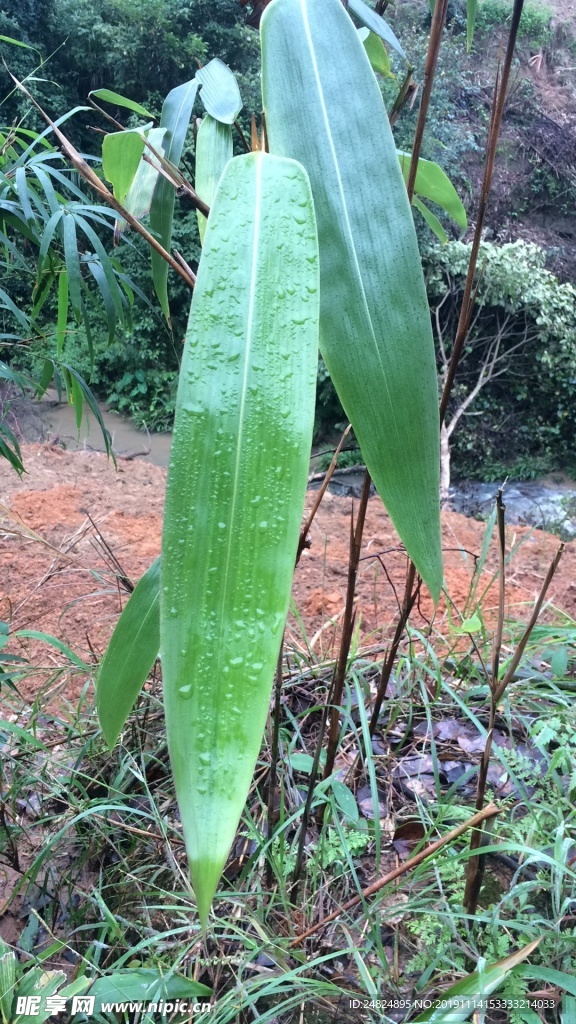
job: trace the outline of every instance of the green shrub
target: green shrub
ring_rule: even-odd
[[[518,37],[539,46],[545,45],[550,37],[550,24],[554,11],[545,4],[535,3],[529,3],[524,6],[519,25]],[[509,23],[512,11],[512,5],[506,0],[481,0],[478,6],[477,17],[477,26],[479,30],[489,31],[494,28],[503,26]]]
[[[454,474],[484,479],[498,477],[507,472],[521,478],[530,478],[557,466],[573,464],[576,457],[574,403],[576,384],[576,289],[570,284],[561,282],[545,267],[546,255],[540,247],[520,241],[503,245],[482,244],[478,263],[482,271],[478,288],[477,309],[459,368],[452,404],[456,403],[477,381],[488,346],[500,331],[503,373],[487,383],[454,434]],[[433,317],[449,350],[454,337],[471,246],[455,241],[431,251],[424,257],[430,306],[440,306],[438,320]]]

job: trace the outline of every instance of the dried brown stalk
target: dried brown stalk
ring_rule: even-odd
[[[486,741],[479,768],[476,798],[476,809],[481,810],[484,804],[498,705],[515,674],[540,613],[549,587],[557,568],[564,549],[561,544],[549,568],[529,621],[502,680],[498,680],[505,614],[505,507],[503,503],[502,490],[498,490],[497,501],[498,545],[499,555],[499,597],[498,620],[493,644],[492,671],[488,681],[490,692],[490,708]],[[480,852],[468,859],[465,892],[463,902],[470,916],[476,913],[484,872],[485,859]],[[471,838],[470,851],[479,851],[486,842],[485,829],[476,829]]]
[[[354,605],[356,590],[356,585],[363,533],[372,478],[366,470],[355,527],[351,516],[350,543],[347,589],[339,653],[335,671],[326,761],[324,772],[324,780],[332,774],[338,745],[340,714],[340,708],[355,623],[355,612]]]
[[[448,0],[436,0],[432,19],[429,42],[424,71],[422,94],[413,143],[407,190],[410,202],[412,201],[416,177],[429,105],[441,44],[446,15]]]

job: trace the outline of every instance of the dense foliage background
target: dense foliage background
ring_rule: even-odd
[[[489,221],[492,226],[484,258],[490,273],[484,274],[478,296],[483,309],[472,334],[453,403],[454,409],[479,378],[487,344],[506,314],[501,351],[510,350],[505,372],[487,382],[452,436],[453,475],[493,477],[508,471],[521,479],[559,467],[576,473],[574,406],[576,319],[574,307],[574,240],[567,223],[576,195],[575,156],[567,128],[576,122],[576,101],[572,80],[561,72],[574,63],[576,28],[555,18],[552,8],[529,2],[523,15],[515,76],[506,112],[498,170]],[[2,54],[18,77],[35,72],[34,94],[53,116],[84,103],[90,90],[105,86],[130,97],[158,114],[166,92],[192,76],[197,66],[218,55],[237,72],[244,103],[241,126],[248,130],[251,112],[259,112],[259,40],[237,0],[191,0],[183,4],[168,0],[23,0],[1,0],[0,32],[35,46],[34,51],[0,45]],[[65,355],[88,378],[95,393],[152,430],[170,428],[176,377],[190,297],[186,286],[173,274],[171,280],[172,331],[165,323],[151,289],[148,252],[139,238],[129,237],[116,252],[123,268],[145,297],[135,297],[131,325],[119,325],[111,345],[97,305],[90,314],[90,347],[82,328],[68,331]],[[489,88],[509,7],[503,0],[485,0],[479,5],[478,30],[472,53],[466,53],[466,4],[453,0],[422,155],[441,164],[455,183],[473,222],[491,94]],[[449,346],[464,280],[466,250],[456,241],[458,229],[437,211],[454,243],[440,247],[416,213],[431,303],[435,327]],[[429,23],[428,5],[406,0],[387,13],[415,68],[415,82],[421,81]],[[319,366],[318,436],[331,437],[344,417],[324,368]],[[182,201],[177,209],[174,244],[193,267],[199,254],[195,212]],[[97,113],[78,112],[67,131],[84,152],[98,154],[104,123]],[[21,94],[11,93],[6,75],[1,122],[39,128],[38,117]],[[37,341],[27,350],[12,350],[11,360],[18,368],[38,370],[52,342]],[[418,102],[403,108],[394,128],[399,149],[410,149]],[[15,268],[3,284],[17,305],[29,305],[31,282]],[[387,105],[391,109],[405,70],[391,54],[392,77],[380,80]],[[194,139],[189,134],[187,169],[192,177]],[[55,313],[53,302],[42,311],[46,323]],[[529,244],[512,250],[508,244],[519,238]],[[127,111],[115,112],[125,124],[131,123]],[[102,231],[102,237],[111,251],[110,233]]]

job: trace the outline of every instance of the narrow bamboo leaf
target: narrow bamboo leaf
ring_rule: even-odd
[[[34,48],[20,41],[8,36],[4,35],[0,35],[0,42],[2,42],[17,46],[22,48],[35,49]]]
[[[201,86],[200,97],[207,113],[220,122],[230,125],[234,123],[242,107],[242,102],[236,78],[228,66],[218,58],[215,58],[197,72],[196,77]]]
[[[54,367],[52,362],[49,358],[45,358],[41,374],[38,383],[37,398],[41,398],[46,391],[54,375]]]
[[[528,965],[523,965],[515,969],[515,975],[523,978],[540,982],[544,982],[557,987],[576,997],[576,976],[551,968],[541,966],[531,967]]]
[[[102,148],[102,167],[105,178],[112,184],[115,198],[123,204],[137,171],[144,149],[144,139],[141,133],[134,131],[127,131],[123,132],[111,133],[104,137]]]
[[[163,147],[165,157],[178,168],[198,88],[198,82],[194,79],[172,90],[164,101],[161,118],[161,127],[166,129]],[[160,176],[155,188],[150,211],[150,229],[166,250],[170,252],[175,196],[175,188],[164,176]],[[151,254],[152,274],[155,291],[165,316],[169,321],[170,315],[167,287],[168,275],[168,265],[162,257],[153,250]]]
[[[233,153],[232,131],[230,126],[217,120],[210,115],[206,115],[203,120],[198,131],[196,145],[195,176],[195,189],[202,200],[210,207],[213,201],[220,178]],[[203,242],[207,224],[207,219],[199,211],[197,215],[201,244]]]
[[[99,425],[105,445],[106,454],[111,457],[115,466],[116,462],[112,446],[111,434],[105,426],[100,408],[92,392],[82,377],[72,366],[62,363],[54,364],[54,375],[55,385],[59,394],[61,389],[61,380],[64,379],[69,400],[75,389],[74,382],[78,385],[82,393],[83,399],[88,405]]]
[[[60,221],[64,216],[64,210],[61,208],[51,216],[43,233],[39,248],[38,261],[38,271],[39,279],[44,268],[44,264],[46,259],[56,230]]]
[[[51,215],[58,210],[62,201],[62,196],[59,200],[52,184],[50,173],[46,173],[38,161],[34,167],[34,172],[47,198]]]
[[[118,320],[122,322],[124,318],[124,312],[125,300],[116,276],[112,262],[101,241],[89,222],[84,218],[77,214],[75,219],[78,226],[86,235],[91,243],[97,256],[109,287]]]
[[[509,973],[535,950],[541,940],[539,937],[515,953],[492,965],[486,966],[483,970],[472,973],[442,993],[442,1006],[426,1010],[415,1019],[414,1024],[461,1024],[469,1018],[475,1010],[480,1008],[480,1002],[501,986]],[[446,1005],[448,999],[452,1005],[448,1009]]]
[[[401,538],[436,600],[442,584],[439,503],[439,424],[436,366],[428,305],[412,215],[381,93],[359,37],[339,0],[276,0],[266,8],[262,21],[264,102],[270,151],[299,160],[309,172],[318,224],[321,272],[320,349],[345,410],[352,423],[369,470]]]
[[[30,326],[30,321],[24,312],[16,305],[8,294],[0,287],[0,309],[3,308],[11,312],[19,324],[24,333],[24,337],[29,334]]]
[[[391,28],[385,20],[373,10],[362,0],[348,0],[348,8],[358,19],[361,23],[394,48],[401,57],[406,60],[406,55],[399,41]]]
[[[224,172],[211,211],[193,299],[180,377],[166,499],[161,570],[161,650],[169,747],[192,878],[202,922],[206,919],[247,795],[260,746],[288,604],[305,490],[313,422],[318,333],[318,250],[312,201],[307,175],[296,162],[257,153],[232,159]]]
[[[89,92],[89,97],[93,97],[108,103],[128,109],[147,118],[151,117],[154,118],[154,115],[141,105],[125,97],[120,94],[110,90],[103,88]]]
[[[77,430],[79,431],[81,427],[83,415],[83,393],[78,381],[75,377],[71,377],[71,399],[73,407],[74,407]]]
[[[465,208],[452,183],[442,168],[436,163],[420,158],[415,183],[415,191],[423,198],[436,203],[443,208],[464,231],[467,227],[467,217]],[[411,155],[398,150],[398,156],[405,181],[408,182],[411,160]]]
[[[134,178],[122,205],[139,221],[149,213],[153,195],[158,179],[161,164],[155,159],[151,150],[146,146]],[[166,133],[166,128],[154,128],[145,133],[146,139],[157,152],[162,152],[163,141]],[[126,230],[126,223],[123,219],[116,222],[115,229],[116,236],[120,235]]]
[[[100,291],[105,310],[108,329],[108,341],[111,345],[114,339],[116,324],[116,309],[108,283],[101,264],[95,260],[90,260],[87,264],[89,271],[94,278]]]
[[[64,248],[69,287],[70,301],[76,320],[80,323],[81,315],[81,277],[75,219],[71,213],[65,213],[63,220],[63,228]]]
[[[66,271],[62,271],[59,276],[58,289],[58,302],[57,325],[56,337],[58,358],[62,355],[63,350],[66,338],[66,334],[68,311],[68,275]]]
[[[19,475],[25,472],[18,440],[5,422],[0,422],[0,454],[9,462]],[[8,444],[3,438],[7,438]]]
[[[469,52],[471,49],[475,31],[477,11],[477,0],[467,0],[467,51]]]
[[[92,667],[81,659],[63,642],[50,634],[34,630],[24,630],[14,632],[14,636],[21,638],[29,638],[38,640],[50,645],[56,649],[61,653],[73,664],[78,668],[84,671],[90,671]]]
[[[448,240],[448,236],[438,217],[416,196],[413,196],[413,205],[421,214],[429,228],[436,236],[442,244],[446,244]]]
[[[32,295],[33,303],[34,303],[31,315],[33,321],[35,322],[51,293],[52,288],[57,276],[51,269],[46,268],[40,281],[35,284]]]
[[[15,172],[14,178],[19,200],[26,220],[29,224],[34,222],[35,218],[30,199],[27,178],[25,168],[19,166]]]
[[[158,655],[160,646],[159,606],[160,561],[158,557],[140,579],[124,608],[118,621],[99,669],[96,684],[96,699],[98,715],[104,736],[110,749],[114,746]]]
[[[365,27],[363,27],[358,30],[359,37],[362,41],[373,70],[388,78],[396,78],[391,70],[390,61],[382,40],[379,36]]]

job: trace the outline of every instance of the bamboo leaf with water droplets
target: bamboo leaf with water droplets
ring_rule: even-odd
[[[168,742],[191,873],[201,919],[204,924],[242,812],[260,747],[289,598],[305,492],[313,424],[318,334],[318,250],[312,201],[307,175],[296,162],[258,153],[237,157],[226,166],[210,213],[193,299],[180,376],[165,508],[160,593],[161,649]]]

